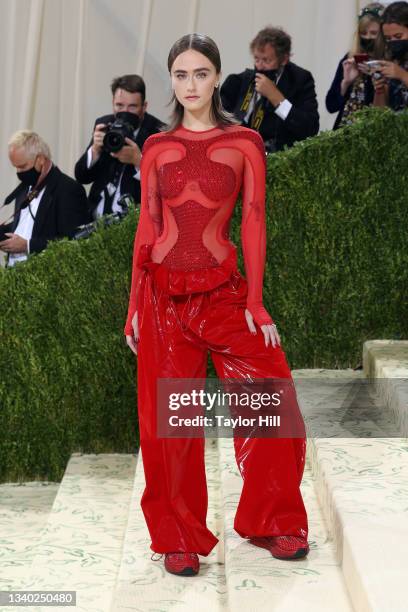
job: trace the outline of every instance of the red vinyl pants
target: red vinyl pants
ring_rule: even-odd
[[[247,284],[239,272],[234,272],[227,283],[210,291],[185,295],[170,295],[158,288],[152,275],[147,273],[141,288],[138,304],[140,339],[138,349],[138,408],[140,439],[146,482],[141,504],[152,542],[151,549],[157,553],[174,552],[195,552],[206,557],[219,541],[206,526],[207,492],[204,457],[204,438],[157,438],[156,385],[158,378],[205,378],[209,350],[219,378],[292,378],[282,347],[266,347],[262,331],[258,329],[256,336],[250,333],[244,314],[246,306]],[[305,460],[306,438],[233,438],[236,461],[243,480],[243,486],[234,521],[234,529],[244,538],[255,536],[294,535],[308,537],[307,516],[300,489]]]

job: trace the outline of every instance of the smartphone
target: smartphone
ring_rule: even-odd
[[[369,59],[369,55],[366,53],[362,53],[358,54],[355,54],[354,57],[356,64],[367,62]]]
[[[381,66],[380,62],[377,60],[371,60],[365,62],[368,67],[369,65],[370,69],[378,70]]]

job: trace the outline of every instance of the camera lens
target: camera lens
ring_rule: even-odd
[[[111,130],[105,134],[103,141],[103,145],[106,151],[111,152],[118,152],[125,144],[125,140],[123,134],[117,131]]]

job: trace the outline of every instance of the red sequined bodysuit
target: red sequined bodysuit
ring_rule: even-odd
[[[156,282],[170,294],[186,294],[201,291],[208,291],[225,282],[235,266],[235,248],[228,238],[230,221],[237,197],[242,188],[242,217],[241,234],[248,290],[247,307],[259,325],[273,322],[262,303],[262,288],[266,246],[265,225],[265,193],[266,167],[263,141],[257,132],[241,126],[235,125],[222,128],[218,127],[199,132],[189,130],[181,126],[172,132],[163,132],[150,136],[144,144],[141,166],[141,213],[135,239],[131,290],[125,334],[133,335],[131,322],[137,308],[137,294],[146,261],[154,262]]]

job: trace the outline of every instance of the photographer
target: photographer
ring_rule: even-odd
[[[26,260],[30,254],[40,252],[46,248],[49,241],[65,237],[72,238],[80,225],[91,221],[85,189],[70,177],[63,173],[52,162],[49,146],[37,133],[27,130],[20,130],[11,137],[8,146],[9,159],[16,172],[20,184],[6,199],[4,204],[9,205],[15,201],[14,213],[10,222],[0,225],[0,249],[8,255],[7,267],[12,267],[18,262]]]
[[[83,184],[93,183],[89,195],[89,202],[94,218],[114,212],[121,212],[120,197],[127,194],[132,196],[136,203],[140,203],[140,178],[139,169],[142,145],[150,135],[158,132],[163,125],[160,120],[146,112],[147,104],[145,97],[145,83],[139,75],[124,75],[113,80],[111,85],[113,113],[96,119],[92,140],[87,150],[75,165],[75,176],[77,181]],[[117,151],[118,131],[121,135],[118,140],[124,145]]]
[[[286,146],[292,146],[295,142],[317,134],[319,127],[318,108],[313,77],[310,72],[298,66],[290,61],[291,37],[280,28],[266,27],[258,33],[251,43],[250,48],[254,61],[254,67],[238,74],[229,75],[222,86],[220,92],[224,108],[235,115],[243,124],[259,132],[264,141],[267,152],[279,151]]]

